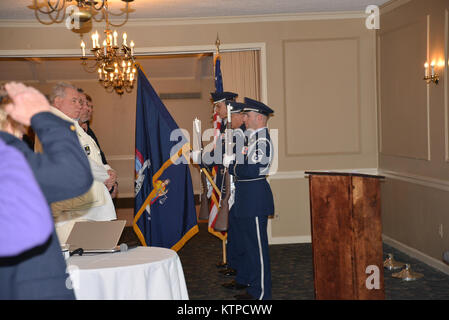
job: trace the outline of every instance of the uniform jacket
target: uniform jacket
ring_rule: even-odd
[[[252,132],[248,130],[246,135],[248,140],[242,152],[244,152],[243,162],[239,162],[239,158],[236,156],[237,162],[230,165],[229,170],[234,177],[235,185],[235,195],[234,210],[236,210],[236,215],[240,217],[265,216],[269,216],[274,214],[274,203],[271,189],[266,179],[272,159],[272,152],[273,148],[269,134],[268,128],[264,127]]]

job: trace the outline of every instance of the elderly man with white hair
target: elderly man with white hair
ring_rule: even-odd
[[[66,83],[59,83],[54,87],[50,96],[51,112],[63,119],[72,122],[76,130],[80,144],[87,156],[91,167],[94,182],[90,190],[86,193],[78,197],[58,202],[52,204],[52,210],[55,221],[57,233],[61,244],[65,243],[75,222],[82,220],[107,221],[116,219],[116,212],[110,194],[106,185],[111,183],[111,180],[117,179],[115,175],[112,176],[107,172],[112,170],[109,165],[103,165],[99,148],[93,139],[79,126],[78,121],[82,107],[85,102],[85,97],[73,85]],[[38,143],[35,149],[39,149]]]

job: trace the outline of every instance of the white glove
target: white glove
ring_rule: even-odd
[[[223,164],[227,169],[231,163],[235,160],[235,154],[229,155],[225,154],[223,158]]]
[[[196,164],[201,163],[201,151],[199,150],[195,150],[197,151],[192,151],[190,155],[191,155],[191,158],[192,162]]]

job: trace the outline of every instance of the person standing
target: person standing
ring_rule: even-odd
[[[245,154],[243,162],[235,161],[229,165],[229,172],[235,177],[235,200],[233,208],[236,214],[237,233],[242,236],[239,238],[242,247],[244,260],[238,264],[241,268],[237,272],[236,281],[242,284],[248,284],[247,292],[234,296],[238,299],[254,299],[261,300],[271,299],[271,273],[267,231],[268,217],[274,214],[274,204],[272,191],[266,179],[268,174],[273,155],[273,149],[267,125],[267,121],[273,110],[261,102],[245,97],[244,102],[246,106],[243,111],[247,113],[245,120],[247,130],[247,146],[243,150]],[[239,275],[245,277],[245,279],[239,279]]]
[[[105,183],[111,178],[107,171],[111,168],[102,163],[100,151],[94,140],[79,126],[78,122],[85,98],[75,86],[63,82],[57,84],[53,89],[50,99],[52,113],[61,118],[72,123],[75,128],[80,144],[86,155],[89,161],[94,181],[90,190],[81,196],[58,202],[52,203],[52,212],[55,220],[57,233],[61,244],[65,244],[72,228],[76,221],[86,220],[101,221],[108,221],[116,219],[116,215],[115,208],[108,189]]]
[[[237,213],[234,206],[232,206],[229,213],[229,224],[227,236],[227,251],[228,269],[223,272],[226,275],[236,275],[235,279],[229,282],[222,284],[222,286],[228,289],[240,290],[248,287],[248,278],[244,273],[242,263],[245,261],[243,255],[246,253],[242,250],[241,239],[242,235],[238,233],[237,218]],[[229,104],[232,108],[230,112],[231,116],[231,127],[233,130],[233,141],[234,145],[233,149],[233,153],[238,162],[242,162],[244,149],[246,145],[246,138],[245,134],[246,128],[244,121],[246,117],[246,113],[243,112],[245,104],[237,102],[230,102]],[[234,195],[231,197],[233,202],[235,198],[235,182],[230,190],[234,189]]]
[[[223,183],[224,173],[223,158],[225,150],[225,142],[224,135],[227,123],[227,103],[234,102],[238,95],[237,93],[231,92],[211,92],[211,99],[214,109],[214,117],[219,117],[219,134],[215,141],[215,148],[209,153],[204,155],[202,164],[199,165],[202,167],[206,167],[211,173],[214,166],[216,166],[216,177],[215,175],[216,186],[223,192]],[[218,271],[229,276],[235,275],[235,270],[229,267],[228,263],[225,264],[220,262],[215,266],[225,269]],[[228,250],[226,250],[226,259],[228,262]],[[208,192],[211,193],[212,189]]]
[[[50,106],[44,96],[33,88],[17,83],[9,83],[4,86],[13,102],[4,107],[8,117],[2,117],[0,111],[0,141],[17,150],[25,157],[47,203],[47,211],[51,226],[49,237],[43,244],[30,245],[22,248],[18,254],[0,259],[0,299],[76,299],[73,290],[67,286],[68,275],[66,271],[67,266],[61,253],[61,249],[51,216],[48,204],[78,196],[88,191],[93,181],[88,160],[79,143],[73,124],[57,117],[50,112]],[[31,125],[42,143],[44,153],[34,153],[20,138],[19,124],[25,126]],[[20,223],[22,215],[31,215],[38,207],[38,202],[34,205],[19,211],[7,211],[9,215],[14,214],[14,224]],[[26,234],[14,226],[14,237],[21,239],[16,240],[8,236],[9,241],[13,241],[15,246],[27,244],[25,240],[31,234]],[[36,232],[46,234],[48,229],[41,226],[46,220],[41,217],[39,221],[28,226]],[[12,196],[13,187],[5,189],[0,194],[10,200]],[[15,201],[16,205],[20,204],[26,205],[27,201],[31,200],[32,194],[27,192],[24,200]],[[13,164],[4,163],[2,155],[1,164],[7,166],[9,174],[14,169]],[[30,179],[27,184],[27,188],[31,188],[34,180]],[[0,183],[4,188],[5,179],[1,178]],[[25,169],[21,169],[22,175],[26,173]],[[21,180],[14,183],[18,187]],[[0,201],[1,205],[8,202]],[[18,161],[14,166],[19,166]],[[4,227],[5,223],[0,223]]]
[[[109,168],[107,172],[110,178],[105,181],[105,184],[111,194],[111,198],[116,198],[118,193],[118,188],[117,175],[115,170],[111,168],[108,164],[106,157],[100,146],[99,142],[94,132],[90,126],[90,122],[92,118],[93,108],[92,98],[87,94],[80,88],[77,89],[82,95],[84,99],[84,102],[81,109],[79,118],[78,123],[83,130],[94,140],[97,145],[100,152],[102,162],[104,166],[109,166]]]

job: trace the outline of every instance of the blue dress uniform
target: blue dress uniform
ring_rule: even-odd
[[[234,205],[230,208],[229,216],[229,220],[228,227],[226,248],[228,267],[238,272],[239,267],[238,264],[240,260],[240,256],[245,253],[241,251],[241,247],[239,244],[238,235],[236,227],[236,213]],[[234,142],[233,152],[237,158],[242,158],[242,151],[246,143],[246,139],[245,134],[246,128],[244,124],[241,127],[233,130],[233,144]],[[245,104],[236,102],[229,102],[232,107],[231,113],[239,113],[243,111]]]
[[[271,299],[271,274],[269,254],[267,230],[268,216],[274,215],[274,203],[271,189],[266,179],[273,155],[273,149],[268,129],[264,127],[256,130],[248,130],[246,135],[248,140],[247,145],[244,150],[246,154],[242,163],[238,161],[230,167],[230,172],[235,178],[235,202],[233,206],[235,213],[235,220],[234,224],[237,228],[238,242],[243,253],[239,255],[236,283],[249,285],[247,293],[255,299]],[[273,112],[268,106],[254,100],[245,97],[245,111],[252,111],[261,113],[267,116]]]
[[[224,167],[222,162],[225,151],[225,144],[224,133],[226,129],[227,119],[221,119],[220,135],[216,142],[216,148],[210,152],[211,153],[202,159],[206,161],[199,164],[201,168],[206,167],[211,173],[213,167],[217,165],[216,180],[216,186],[222,191],[222,187],[224,175]],[[238,94],[231,92],[211,92],[211,100],[214,105],[220,102],[232,102],[237,98]],[[229,256],[229,248],[227,243],[227,265],[218,264],[217,267],[220,267],[224,266],[229,268],[233,268],[230,262],[233,258]],[[219,150],[219,152],[215,151]]]
[[[32,117],[31,124],[42,144],[45,153],[41,154],[34,153],[24,142],[5,132],[0,132],[0,138],[7,144],[16,148],[24,154],[48,203],[67,199],[78,196],[88,191],[92,184],[93,180],[88,159],[80,145],[72,124],[48,112],[41,112]],[[30,250],[16,257],[0,259],[0,299],[76,299],[73,290],[67,284],[68,275],[66,271],[66,265],[55,229],[45,244]]]
[[[213,167],[217,165],[216,184],[219,189],[221,189],[223,180],[224,167],[222,163],[223,157],[225,150],[225,140],[223,136],[226,129],[227,119],[221,119],[220,136],[217,140],[215,149],[211,151],[209,157],[205,157],[206,163],[199,164],[201,167],[205,167],[211,172]],[[211,98],[214,105],[220,102],[231,102],[239,95],[232,92],[211,92]],[[220,152],[216,153],[216,149],[220,148]]]

